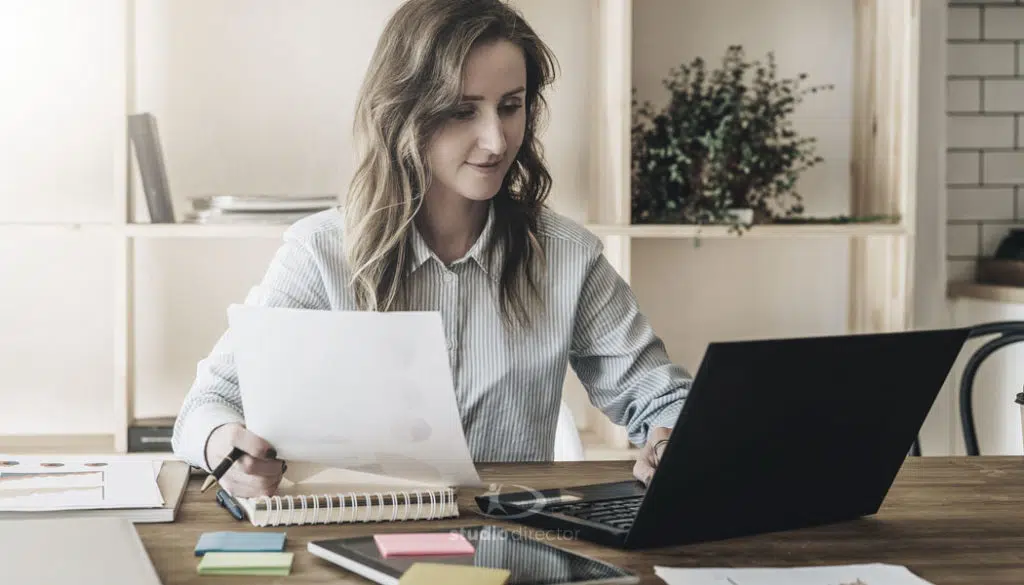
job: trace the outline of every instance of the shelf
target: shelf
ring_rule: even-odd
[[[86,434],[82,435],[0,435],[0,453],[14,454],[49,453],[75,454],[80,453],[114,453],[114,436],[107,434]]]
[[[117,228],[114,224],[106,223],[55,222],[41,223],[36,223],[2,222],[0,226],[0,235],[26,235],[30,236],[47,235],[90,234],[113,234]]]
[[[681,239],[696,238],[769,238],[891,236],[909,235],[909,231],[903,224],[814,224],[792,225],[756,225],[739,235],[730,231],[729,226],[719,225],[700,226],[696,225],[653,225],[587,225],[589,230],[600,236],[628,236],[634,238],[677,238]]]
[[[948,283],[946,296],[957,299],[971,299],[991,301],[1010,304],[1024,304],[1024,287],[1019,287],[983,284],[974,282],[961,281]]]
[[[701,226],[695,225],[628,225],[586,224],[586,228],[599,236],[628,236],[634,238],[676,238],[680,239],[705,238],[735,238],[739,237],[760,238],[887,236],[908,235],[909,231],[901,224],[824,224],[802,225],[759,225],[743,232],[742,237],[730,232],[728,226],[716,225]],[[281,238],[289,224],[209,225],[179,223],[171,224],[130,224],[126,225],[70,223],[0,223],[0,234],[12,231],[43,235],[49,233],[115,233],[123,229],[130,238]]]
[[[177,223],[175,224],[128,224],[125,229],[128,236],[134,238],[257,238],[280,239],[289,225],[285,224],[218,225],[212,225]]]

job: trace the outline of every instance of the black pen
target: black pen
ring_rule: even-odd
[[[217,493],[217,502],[223,507],[237,520],[244,520],[244,513],[235,499],[226,491],[222,488],[220,488]]]
[[[230,453],[223,459],[213,471],[213,473],[206,478],[201,488],[201,493],[204,493],[215,482],[220,480],[237,459],[246,454],[241,448],[234,447]]]

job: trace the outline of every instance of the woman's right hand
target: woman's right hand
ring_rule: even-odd
[[[276,459],[276,452],[270,444],[238,423],[229,423],[218,427],[209,436],[206,447],[207,464],[214,469],[236,446],[247,453],[237,460],[219,481],[220,486],[236,497],[252,497],[275,494],[287,465],[284,461]]]

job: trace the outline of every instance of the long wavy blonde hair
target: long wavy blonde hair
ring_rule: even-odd
[[[526,125],[523,143],[492,203],[495,213],[494,231],[486,252],[488,259],[502,246],[504,262],[501,268],[499,300],[505,323],[528,324],[531,299],[536,299],[541,249],[535,236],[539,214],[550,189],[551,180],[536,132],[547,108],[541,91],[553,82],[556,62],[552,53],[515,9],[500,0],[408,0],[393,14],[383,30],[364,79],[356,105],[354,130],[359,160],[344,204],[345,248],[357,308],[376,311],[401,310],[406,304],[405,277],[412,260],[410,231],[432,177],[426,163],[426,150],[431,137],[449,118],[461,101],[463,66],[470,51],[476,44],[504,38],[522,48],[526,64]]]

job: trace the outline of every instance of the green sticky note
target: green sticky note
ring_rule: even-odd
[[[249,575],[286,576],[290,574],[294,553],[288,552],[207,552],[198,565],[198,573],[204,575]]]
[[[490,568],[467,565],[421,562],[415,562],[400,576],[399,585],[436,585],[442,583],[446,585],[504,585],[511,576],[511,572],[506,569]]]

